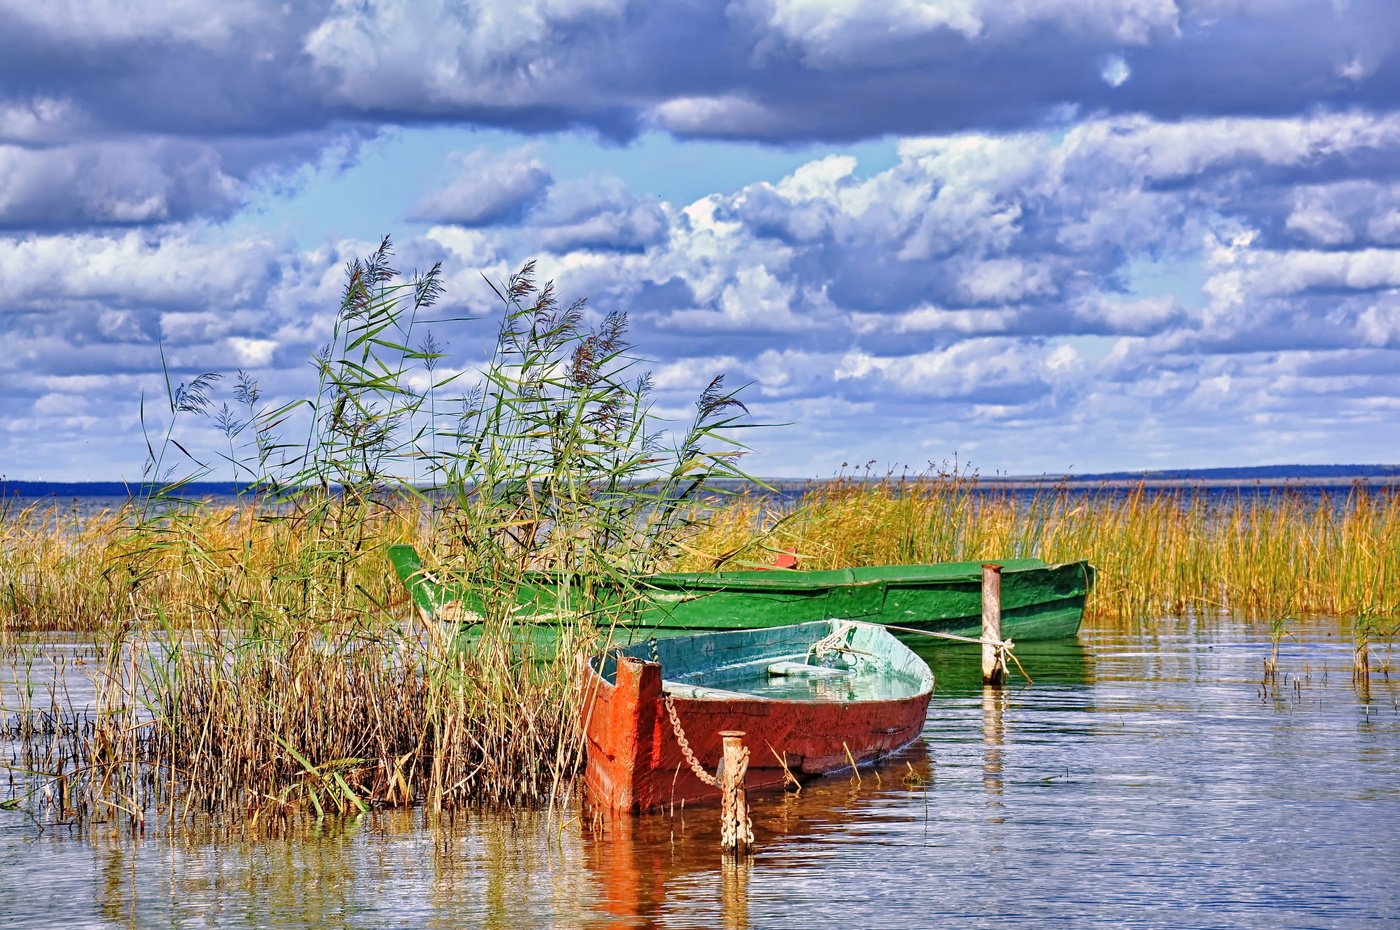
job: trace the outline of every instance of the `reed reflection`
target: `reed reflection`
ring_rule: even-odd
[[[96,908],[107,924],[135,928],[161,923],[181,924],[185,918],[223,925],[304,926],[346,925],[345,915],[370,908],[374,884],[356,855],[365,822],[359,818],[346,822],[302,822],[275,826],[248,824],[232,828],[211,823],[182,825],[166,835],[147,839],[112,834],[92,836],[97,867]],[[164,881],[157,879],[159,862],[165,865]]]
[[[392,926],[504,928],[529,923],[561,925],[560,920],[587,913],[593,899],[593,885],[577,866],[582,853],[578,827],[542,812],[432,814],[419,809],[381,811],[349,820],[298,820],[222,826],[212,823],[186,823],[154,837],[94,836],[91,842],[96,864],[91,883],[91,899],[105,925],[131,928],[192,923],[227,927]]]
[[[434,815],[426,812],[422,816],[424,829],[430,833],[432,841],[431,862],[432,866],[428,889],[429,910],[428,927],[447,930],[461,926],[461,915],[473,912],[477,907],[470,890],[473,884],[475,866],[465,848],[464,836],[468,834],[467,830],[457,826],[458,814],[451,812]]]

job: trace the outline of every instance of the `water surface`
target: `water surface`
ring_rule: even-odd
[[[1349,643],[1319,626],[1284,644],[1277,684],[1260,684],[1267,639],[1228,622],[1163,621],[1154,633],[1088,632],[1075,643],[1025,645],[1018,652],[1035,681],[995,692],[978,686],[975,650],[927,650],[939,679],[922,739],[909,753],[874,770],[816,781],[799,794],[753,797],[756,852],[748,862],[726,865],[718,851],[718,816],[706,809],[642,818],[597,818],[573,804],[562,814],[478,814],[438,820],[420,811],[379,812],[348,822],[304,822],[283,836],[206,825],[138,838],[102,826],[84,835],[0,811],[0,925],[29,927],[398,927],[1168,927],[1375,927],[1400,923],[1400,685],[1378,672],[1363,690],[1351,681]]]

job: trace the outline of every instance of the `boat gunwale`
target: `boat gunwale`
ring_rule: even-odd
[[[862,699],[850,698],[829,699],[773,697],[746,692],[731,691],[705,686],[689,685],[663,679],[663,694],[671,698],[683,707],[685,702],[705,703],[720,701],[731,703],[747,702],[769,704],[808,705],[846,705],[857,706],[875,704],[896,704],[919,699],[932,694],[933,686],[925,687],[916,692],[896,697]],[[694,690],[699,693],[679,693],[666,690],[668,684]],[[610,686],[614,685],[603,679]]]
[[[793,569],[781,568],[704,572],[666,572],[633,576],[631,583],[644,590],[694,592],[699,596],[717,592],[770,591],[813,592],[894,584],[950,584],[981,581],[981,566],[989,564],[1001,565],[1004,576],[1028,572],[1052,571],[1089,565],[1086,559],[1052,563],[1031,557],[946,562],[897,564],[835,569]],[[532,570],[521,579],[525,585],[544,587],[556,586],[567,574]],[[440,590],[444,584],[431,578],[420,567],[410,573],[420,581]],[[421,566],[421,557],[410,543],[389,546],[394,561],[393,550],[411,553],[414,562]],[[609,579],[599,579],[606,583],[621,584]]]
[[[799,705],[826,704],[864,705],[895,704],[931,696],[936,686],[936,678],[925,660],[881,624],[858,620],[829,619],[751,630],[702,631],[666,639],[705,639],[711,637],[733,637],[746,633],[770,635],[776,631],[789,632],[793,629],[822,626],[834,632],[838,624],[847,624],[869,630],[871,635],[887,638],[897,656],[915,671],[895,667],[876,673],[906,681],[916,689],[906,694],[885,697],[825,699],[765,696],[748,691],[735,691],[665,678],[666,664],[657,659],[636,653],[652,646],[650,640],[612,647],[588,657],[584,665],[594,680],[588,687],[605,686],[611,688],[616,686],[616,672],[610,680],[603,667],[611,658],[614,662],[624,657],[655,663],[662,668],[662,693],[679,702],[750,701],[758,703]],[[722,668],[764,664],[785,656],[772,655]],[[667,690],[667,686],[712,691],[715,694],[686,694]]]

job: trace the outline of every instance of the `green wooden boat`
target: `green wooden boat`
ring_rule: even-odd
[[[892,565],[823,571],[773,570],[651,574],[636,579],[636,609],[620,611],[619,627],[635,636],[773,627],[829,619],[856,620],[973,637],[980,635],[982,562],[955,562],[918,565]],[[1072,637],[1078,632],[1087,593],[1094,583],[1095,569],[1085,561],[1051,565],[1039,559],[1001,560],[1002,636],[1018,642]],[[486,586],[443,584],[425,569],[414,547],[399,544],[388,549],[391,563],[422,614],[440,620],[469,622],[483,614],[481,598],[490,595]],[[551,625],[558,621],[559,579],[542,573],[529,577],[515,593],[517,622]]]

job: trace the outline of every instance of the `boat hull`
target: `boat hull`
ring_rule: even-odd
[[[654,574],[637,579],[637,609],[617,612],[623,640],[652,635],[774,627],[830,619],[849,619],[973,637],[980,635],[982,562],[963,562],[926,565],[882,566],[828,571],[787,570]],[[1037,559],[1001,560],[1001,634],[1018,642],[1073,637],[1078,631],[1087,594],[1095,580],[1095,570],[1085,561],[1051,565]],[[479,601],[483,594],[439,584],[424,572],[420,557],[411,546],[392,546],[389,559],[422,612],[441,620],[466,620],[485,612]],[[515,593],[515,622],[551,625],[560,609],[557,581],[544,574],[529,577]],[[621,600],[621,593],[604,591],[601,599]]]
[[[745,787],[762,791],[875,761],[910,745],[921,733],[934,681],[925,663],[881,628],[865,624],[844,625],[858,637],[854,645],[861,653],[885,655],[890,694],[853,700],[791,699],[692,686],[662,678],[686,664],[732,669],[738,660],[762,663],[795,649],[794,636],[806,635],[809,644],[838,625],[841,621],[773,629],[677,637],[588,660],[584,676],[587,796],[594,805],[613,810],[638,812],[673,806],[717,802],[719,791],[694,773],[674,729],[665,700],[667,692],[694,758],[713,776],[722,758],[722,731],[742,731],[750,754]],[[646,651],[655,648],[661,661],[648,660]]]
[[[981,635],[982,562],[963,562],[928,565],[886,566],[815,572],[740,572],[651,576],[647,581],[648,604],[638,619],[638,625],[687,630],[754,628],[835,618],[850,619],[974,637]],[[1094,570],[1085,562],[1051,565],[1039,560],[1001,560],[1002,634],[1018,641],[1065,638],[1077,635],[1086,597],[1094,582]]]

